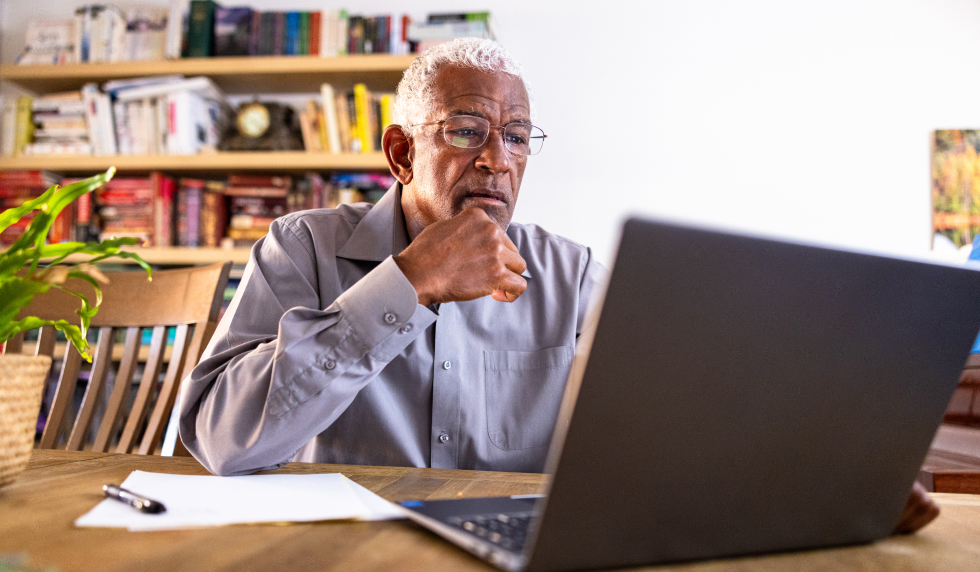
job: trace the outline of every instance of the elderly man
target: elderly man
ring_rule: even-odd
[[[290,461],[541,472],[587,304],[605,273],[586,248],[534,226],[510,223],[528,158],[541,148],[545,135],[531,124],[531,104],[521,69],[496,42],[464,38],[432,49],[416,59],[398,86],[395,113],[400,124],[386,129],[382,145],[397,182],[374,207],[365,204],[291,214],[274,222],[268,235],[255,246],[240,288],[202,360],[184,383],[180,407],[180,435],[187,448],[213,473],[229,476],[278,467]],[[911,497],[900,529],[912,531],[932,520],[938,510],[919,487]]]
[[[397,182],[375,206],[365,204],[291,214],[274,222],[268,235],[255,246],[239,290],[198,367],[185,382],[181,399],[180,434],[187,448],[212,472],[223,475],[243,474],[295,461],[541,472],[588,300],[605,273],[586,248],[533,226],[510,223],[528,156],[540,150],[545,134],[531,124],[531,104],[519,65],[495,42],[465,38],[433,49],[417,58],[398,86],[395,113],[401,125],[387,128],[382,144]]]

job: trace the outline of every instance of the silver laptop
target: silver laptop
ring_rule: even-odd
[[[538,571],[621,567],[865,543],[886,537],[894,529],[980,326],[980,272],[964,268],[830,249],[636,219],[625,222],[618,254],[593,335],[583,333],[549,454],[550,487],[547,496],[407,502],[411,519],[504,569]]]

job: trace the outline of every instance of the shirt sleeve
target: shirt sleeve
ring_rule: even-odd
[[[317,285],[317,264],[311,251],[298,234],[277,222],[253,249],[242,283],[199,363],[183,382],[179,407],[179,432],[184,445],[212,474],[237,475],[283,466],[300,448],[332,424],[350,404],[360,390],[437,318],[433,312],[418,304],[416,292],[390,256],[322,310]]]

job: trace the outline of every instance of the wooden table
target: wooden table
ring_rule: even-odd
[[[28,468],[14,483],[0,490],[0,556],[24,555],[23,567],[61,571],[210,570],[303,571],[452,571],[494,569],[407,521],[314,523],[284,526],[252,525],[181,531],[131,533],[121,529],[77,529],[71,523],[102,500],[101,484],[123,481],[133,469],[184,474],[208,474],[195,460],[183,458],[35,450]],[[874,545],[659,567],[661,571],[828,570],[887,570],[920,571],[977,570],[980,566],[980,496],[935,494],[944,511],[937,521],[916,535],[890,538]],[[535,493],[542,490],[547,479],[544,475],[428,469],[326,465],[291,463],[276,473],[308,473],[341,472],[389,500],[427,499]]]

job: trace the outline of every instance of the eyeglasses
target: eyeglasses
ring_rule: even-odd
[[[418,124],[412,126],[418,126],[442,124],[445,141],[452,146],[470,149],[481,147],[487,140],[491,128],[501,130],[505,147],[514,154],[524,156],[536,154],[541,151],[546,136],[540,128],[527,123],[513,122],[503,126],[491,125],[488,120],[481,117],[464,115],[465,116],[453,116],[441,121]]]

